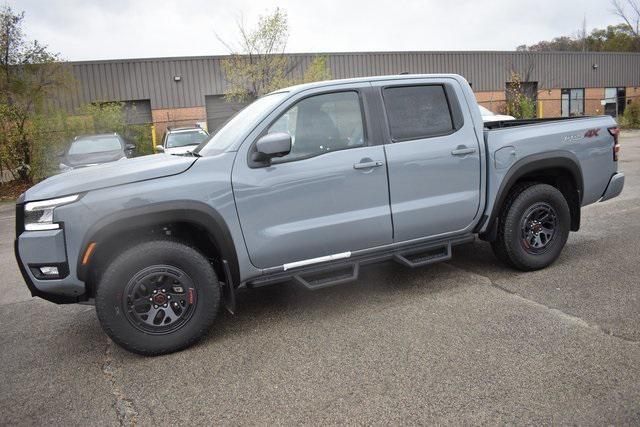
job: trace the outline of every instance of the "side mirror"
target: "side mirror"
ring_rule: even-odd
[[[136,146],[134,144],[128,143],[126,144],[125,145],[125,150],[131,151],[135,150]]]
[[[272,158],[286,156],[291,150],[291,137],[288,133],[282,132],[278,132],[265,135],[257,141],[256,146],[257,156],[254,156],[254,160],[258,161],[267,162]]]
[[[165,150],[163,146],[161,145],[156,145],[156,147],[155,148],[158,153],[162,153],[166,151]]]

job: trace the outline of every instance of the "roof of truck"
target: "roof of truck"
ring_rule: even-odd
[[[314,88],[331,86],[349,84],[378,81],[393,80],[405,80],[431,78],[450,78],[466,80],[461,76],[457,74],[401,74],[397,75],[373,76],[344,79],[327,80],[296,85],[285,88],[273,92],[271,93],[290,92],[299,92],[305,90]]]

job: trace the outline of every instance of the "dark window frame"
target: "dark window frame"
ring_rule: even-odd
[[[581,117],[585,116],[586,106],[585,100],[586,96],[586,90],[583,86],[582,88],[578,87],[574,87],[570,88],[561,88],[561,117]],[[579,116],[571,116],[571,108],[572,104],[571,93],[574,90],[582,90],[582,114]],[[566,116],[563,115],[562,106],[562,97],[566,92],[568,96],[568,115]]]
[[[351,149],[366,147],[374,145],[370,141],[367,121],[366,118],[364,99],[362,88],[342,88],[311,93],[297,99],[284,107],[283,111],[267,124],[254,140],[248,150],[247,153],[248,166],[253,169],[267,166],[262,162],[258,162],[252,159],[253,155],[256,151],[256,145],[258,140],[265,135],[272,126],[293,107],[306,99],[318,96],[331,94],[353,92],[357,94],[359,103],[363,130],[363,144],[359,146],[347,147],[341,149],[304,156],[290,159],[282,158],[272,158],[269,166],[274,165],[278,165],[305,160],[328,154]]]
[[[447,90],[448,84],[444,82],[439,82],[437,83],[395,84],[385,85],[380,88],[380,93],[382,101],[382,105],[386,123],[388,136],[391,143],[398,143],[408,141],[420,140],[445,136],[451,135],[460,130],[463,126],[464,121],[462,117],[460,125],[456,125],[456,122],[450,98],[450,91]],[[447,105],[452,127],[450,131],[414,137],[398,138],[394,138],[392,134],[387,105],[385,98],[385,92],[387,89],[419,87],[423,87],[425,86],[438,86],[442,88]]]

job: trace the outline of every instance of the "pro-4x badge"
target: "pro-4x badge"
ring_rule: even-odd
[[[594,129],[589,129],[585,132],[584,137],[589,138],[593,137],[597,137],[600,130],[599,128],[592,128]]]

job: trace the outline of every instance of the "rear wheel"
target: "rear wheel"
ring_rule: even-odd
[[[96,311],[102,327],[114,342],[132,352],[147,355],[158,355],[180,350],[196,342],[212,325],[217,314],[220,300],[220,287],[213,268],[206,258],[196,250],[179,242],[160,240],[142,243],[130,248],[110,263],[102,276],[96,292]]]
[[[570,226],[570,213],[568,204],[562,193],[554,187],[546,184],[526,183],[516,188],[510,195],[500,215],[497,239],[492,243],[492,247],[497,257],[510,266],[525,271],[541,269],[551,264],[557,259],[565,244],[569,234]]]

